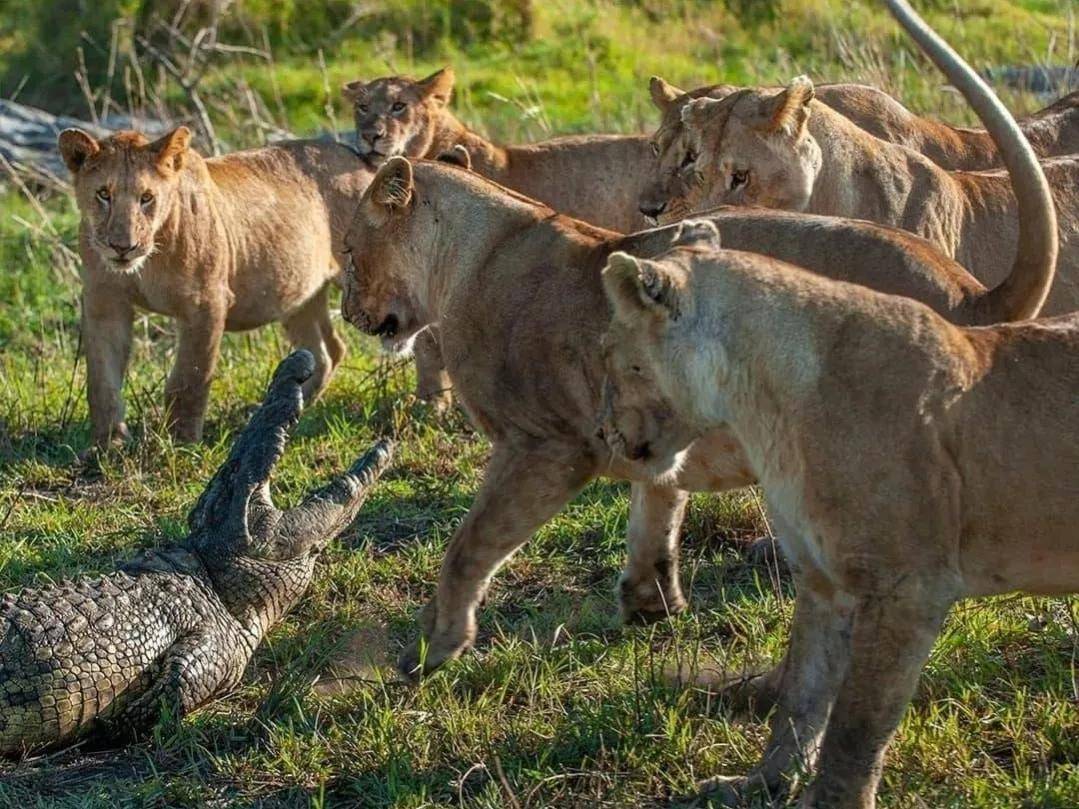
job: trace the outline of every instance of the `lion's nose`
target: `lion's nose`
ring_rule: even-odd
[[[384,336],[392,339],[397,334],[399,327],[399,321],[396,315],[391,313],[383,321],[372,333],[376,336]]]
[[[135,248],[135,244],[129,244],[111,241],[108,241],[108,246],[120,257],[124,257]]]
[[[639,207],[639,210],[643,215],[655,218],[664,212],[667,206],[667,202],[642,202]]]

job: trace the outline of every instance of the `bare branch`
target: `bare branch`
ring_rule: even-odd
[[[196,84],[189,81],[185,75],[168,56],[163,53],[143,36],[138,36],[137,40],[141,48],[155,60],[180,86],[184,91],[195,110],[197,123],[210,149],[212,155],[216,156],[221,154],[220,145],[207,110],[197,89]]]

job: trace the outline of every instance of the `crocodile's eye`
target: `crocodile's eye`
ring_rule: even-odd
[[[741,171],[731,171],[729,190],[733,191],[742,186],[748,184],[749,178],[749,170],[745,170]]]
[[[692,150],[687,150],[681,164],[680,168],[684,169],[693,165],[697,160],[698,155]]]
[[[111,194],[108,188],[102,187],[96,192],[96,196],[98,200],[104,203],[108,203],[111,199]]]
[[[391,111],[395,114],[399,114],[405,110],[407,105],[404,103],[399,101],[394,103],[391,108]]]

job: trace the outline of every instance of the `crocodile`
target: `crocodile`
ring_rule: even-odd
[[[0,752],[9,756],[90,739],[115,743],[150,729],[162,715],[181,716],[234,688],[265,633],[302,597],[312,581],[316,554],[352,522],[370,488],[390,462],[392,443],[379,441],[345,472],[289,510],[277,510],[270,496],[269,477],[303,408],[302,384],[315,370],[312,354],[297,350],[278,365],[264,399],[189,514],[187,537],[174,546],[146,551],[112,573],[19,590],[0,598]]]

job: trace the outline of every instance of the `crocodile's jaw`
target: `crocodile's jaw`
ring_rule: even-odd
[[[215,591],[226,608],[252,637],[256,645],[271,627],[282,618],[303,597],[313,578],[315,558],[312,554],[296,559],[281,562],[243,556],[232,558],[228,563],[209,570]]]

